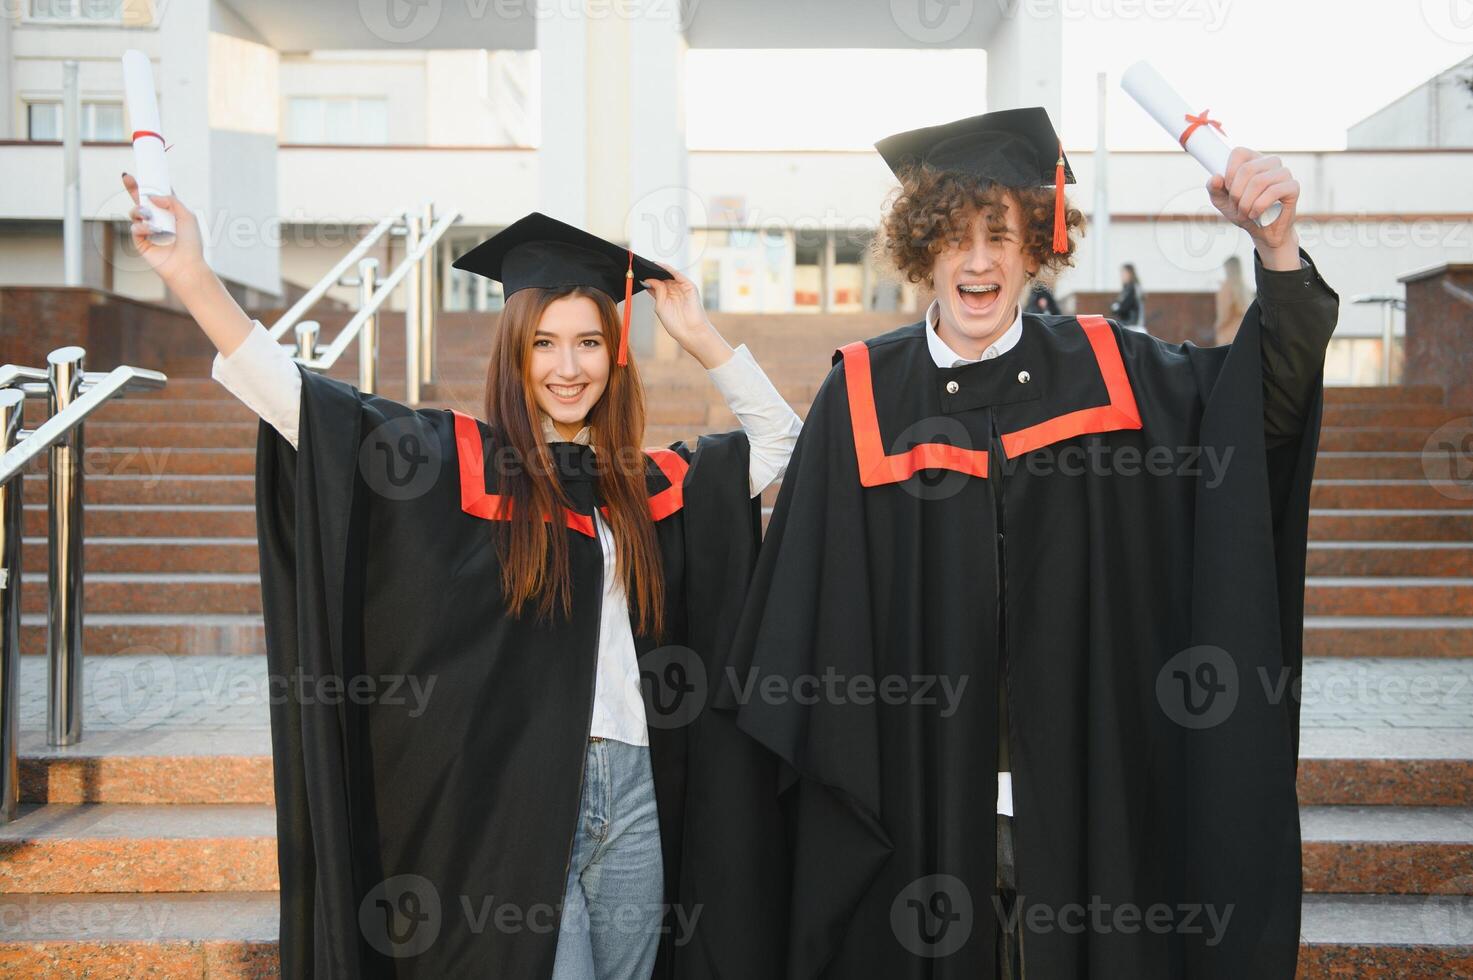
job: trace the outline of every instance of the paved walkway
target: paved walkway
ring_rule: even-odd
[[[264,656],[92,656],[84,665],[84,744],[90,753],[110,751],[193,754],[269,754],[269,688]],[[1317,659],[1306,662],[1301,708],[1302,756],[1308,758],[1473,758],[1473,661],[1457,659]],[[20,715],[23,752],[44,751],[45,660],[26,656],[21,670]]]

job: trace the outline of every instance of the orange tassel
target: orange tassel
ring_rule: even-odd
[[[1068,247],[1065,207],[1065,167],[1061,143],[1056,165],[1055,178],[1054,226],[1052,248],[1055,253],[1067,253]]]
[[[632,269],[634,253],[629,249],[629,265],[626,271],[626,282],[621,337],[617,360],[617,364],[621,366],[627,365],[628,357],[628,345],[631,321],[632,301],[634,279]]]

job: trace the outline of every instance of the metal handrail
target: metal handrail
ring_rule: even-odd
[[[271,337],[279,341],[290,329],[295,331],[294,359],[311,371],[328,372],[355,339],[359,341],[359,389],[371,393],[377,388],[377,316],[393,291],[404,284],[406,347],[406,402],[419,403],[422,384],[431,382],[435,373],[435,295],[436,269],[435,248],[451,226],[460,221],[460,212],[452,210],[440,216],[431,202],[417,213],[405,208],[382,220],[270,328]],[[318,348],[319,323],[299,318],[331,288],[337,285],[359,285],[359,308],[324,350]],[[406,241],[406,255],[389,275],[380,280],[377,275],[377,260],[365,255],[386,233],[403,231]],[[358,278],[345,281],[344,275],[356,262]]]
[[[21,441],[0,455],[0,483],[6,483],[38,455],[66,437],[88,416],[116,394],[127,391],[157,389],[165,386],[168,378],[161,372],[128,366],[120,366],[101,375],[101,380],[89,383],[84,380],[87,390],[58,415],[53,416],[34,430],[20,430]],[[0,373],[0,388],[4,388],[4,375]],[[14,365],[6,365],[1,371],[11,369]]]
[[[1441,283],[1443,290],[1462,302],[1473,307],[1473,293],[1458,286],[1444,278]]]
[[[70,345],[50,352],[47,371],[14,365],[0,366],[0,519],[0,825],[9,822],[16,813],[19,796],[17,749],[22,550],[23,485],[26,466],[42,452],[48,450],[48,596],[47,637],[48,667],[47,736],[49,745],[71,745],[82,740],[82,687],[83,476],[83,421],[110,399],[129,391],[161,388],[168,379],[160,372],[123,365],[105,373],[83,371],[84,349]],[[33,431],[21,428],[25,397],[48,397],[49,418]]]
[[[1379,304],[1383,306],[1382,356],[1382,383],[1389,386],[1392,382],[1392,349],[1394,342],[1394,312],[1398,310],[1405,312],[1406,304],[1403,298],[1394,294],[1359,294],[1351,297],[1351,304]]]
[[[269,329],[270,335],[278,341],[291,330],[305,313],[314,305],[372,248],[403,219],[406,212],[402,210],[384,218],[325,275],[296,301]]]
[[[439,240],[459,218],[458,212],[452,212],[441,217],[430,232],[415,249],[408,253],[395,270],[381,281],[365,308],[358,311],[319,356],[304,359],[299,357],[299,362],[311,369],[321,371],[329,370],[357,336],[364,322],[377,311],[404,279],[414,266]]]

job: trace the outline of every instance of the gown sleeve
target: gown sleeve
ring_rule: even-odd
[[[1266,445],[1269,450],[1297,441],[1305,428],[1311,403],[1321,383],[1325,353],[1338,319],[1339,296],[1326,284],[1306,252],[1300,249],[1301,269],[1292,271],[1274,271],[1264,268],[1255,250],[1254,259],[1257,299],[1244,318],[1258,316],[1261,321],[1261,350],[1263,381],[1263,416]]]
[[[227,357],[219,352],[214,358],[211,376],[273,428],[295,449],[298,444],[301,380],[297,367],[284,348],[274,340],[258,320],[253,320],[251,332],[240,346]]]
[[[802,423],[743,344],[736,348],[732,357],[725,363],[708,371],[708,375],[747,435],[749,444],[749,473],[750,495],[756,497],[784,474]]]

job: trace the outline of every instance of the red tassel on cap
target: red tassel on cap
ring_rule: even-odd
[[[634,255],[631,248],[629,252],[629,263],[626,273],[626,281],[621,336],[617,364],[621,366],[627,365],[628,357],[628,344],[631,321],[632,300],[634,279],[632,270]]]
[[[1055,253],[1063,253],[1068,251],[1068,242],[1065,207],[1065,163],[1061,143],[1056,165],[1055,178],[1054,226],[1052,248]]]

